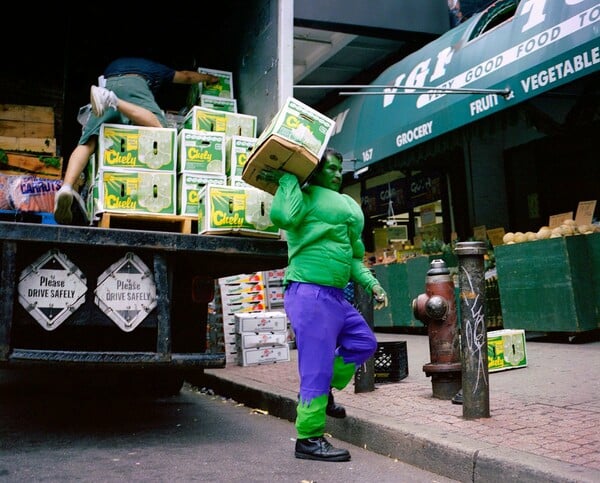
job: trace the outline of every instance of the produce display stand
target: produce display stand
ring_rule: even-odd
[[[495,253],[502,310],[503,323],[504,329],[522,329],[526,331],[547,333],[554,332],[573,334],[594,330],[600,328],[600,233],[561,237],[514,244],[496,246]]]
[[[374,327],[411,327],[425,330],[424,324],[415,318],[412,311],[412,300],[425,291],[425,283],[430,264],[428,256],[418,256],[407,259],[405,262],[376,265],[374,267],[376,277],[388,294],[389,303],[387,307],[374,311]]]

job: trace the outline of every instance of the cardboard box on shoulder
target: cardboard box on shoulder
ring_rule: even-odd
[[[247,183],[274,195],[278,185],[257,179],[260,172],[266,168],[284,170],[297,176],[300,183],[306,181],[317,165],[323,153],[334,130],[335,122],[331,119],[294,98],[290,97],[259,137],[242,173],[242,179]]]

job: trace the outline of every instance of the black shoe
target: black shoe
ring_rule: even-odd
[[[317,437],[302,439],[297,439],[295,447],[295,457],[301,459],[306,459],[322,461],[340,462],[349,461],[351,458],[349,451],[345,449],[335,448],[322,436],[321,437]]]
[[[326,407],[326,414],[331,417],[336,418],[346,418],[346,411],[344,406],[336,404],[332,393],[330,389],[328,399],[328,403]]]
[[[461,388],[459,391],[451,400],[453,404],[462,405],[463,403],[463,393]]]

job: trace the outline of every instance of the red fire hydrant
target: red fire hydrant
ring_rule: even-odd
[[[440,399],[449,400],[453,398],[461,388],[462,380],[462,372],[460,354],[460,342],[457,327],[457,316],[454,285],[450,272],[443,260],[437,259],[431,262],[426,278],[425,293],[419,295],[412,302],[413,315],[427,326],[428,332],[431,362],[423,366],[423,370],[432,380],[433,396]]]

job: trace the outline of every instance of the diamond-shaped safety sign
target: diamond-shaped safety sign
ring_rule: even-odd
[[[19,302],[42,327],[48,331],[54,330],[72,314],[85,300],[87,289],[86,277],[62,252],[52,249],[22,271],[19,279],[18,290]]]
[[[135,329],[157,305],[156,296],[156,287],[152,273],[140,258],[133,253],[129,252],[121,259],[112,265],[99,276],[95,293],[95,304],[125,332],[129,332]]]

